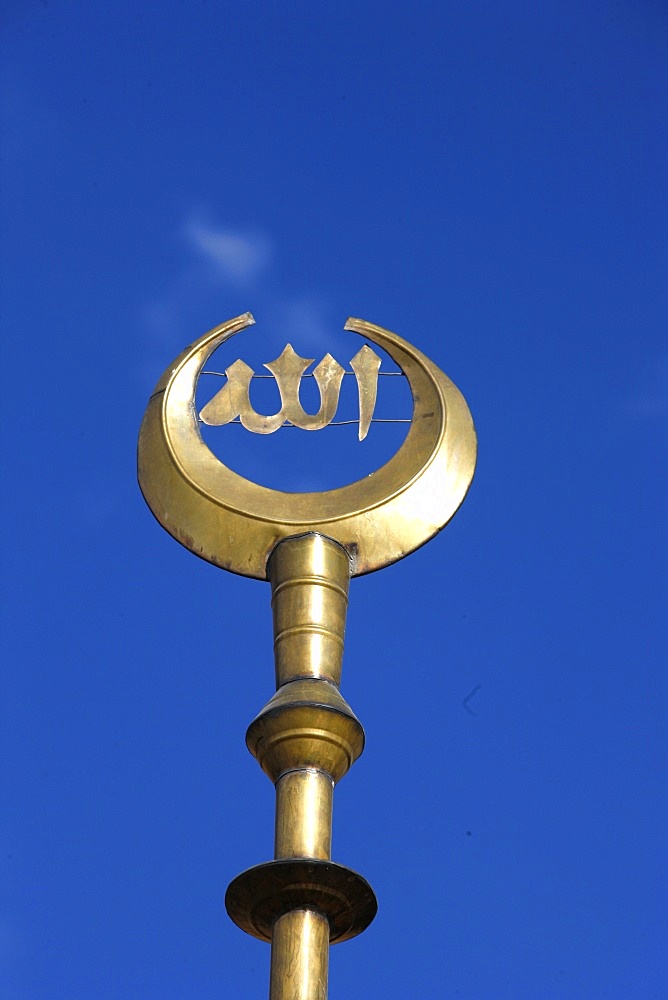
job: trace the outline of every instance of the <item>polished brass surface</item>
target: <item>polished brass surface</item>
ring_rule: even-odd
[[[323,913],[309,909],[297,909],[278,917],[273,929],[270,980],[270,993],[272,1000],[327,1000],[329,945],[329,921]]]
[[[357,379],[358,387],[360,420],[359,425],[359,440],[362,441],[366,438],[373,415],[377,396],[378,374],[382,360],[365,344],[350,362]]]
[[[369,926],[377,911],[377,901],[372,889],[366,880],[355,871],[333,862],[314,859],[287,859],[270,861],[247,870],[236,877],[227,889],[225,903],[228,915],[245,932],[263,941],[270,941],[275,920],[283,914],[299,908],[310,907],[326,915],[330,925],[330,944],[343,942],[361,933]]]
[[[247,729],[247,745],[276,787],[275,861],[240,874],[227,889],[226,906],[232,919],[247,932],[272,942],[271,1000],[293,997],[326,996],[329,939],[341,941],[363,930],[376,913],[376,899],[364,878],[331,862],[333,788],[364,749],[364,730],[339,692],[351,562],[346,551],[335,541],[313,532],[281,541],[270,556],[268,572],[272,588],[277,692]],[[294,991],[300,982],[308,992],[282,992],[286,988]],[[323,942],[323,926],[329,929]]]
[[[274,628],[274,647],[277,687],[298,676],[309,676],[327,679],[336,685],[340,684],[344,636],[351,566],[349,557],[342,547],[314,534],[308,534],[277,546],[269,562],[268,572],[272,587],[272,604]]]
[[[332,818],[334,779],[325,771],[313,769],[299,769],[282,774],[276,783],[275,859],[304,857],[328,860],[331,856]]]
[[[364,730],[340,695],[340,704],[336,708],[322,703],[328,696],[326,689],[334,687],[323,681],[294,681],[283,686],[250,725],[246,737],[247,746],[270,779],[276,783],[280,775],[293,768],[318,768],[330,776],[335,782],[341,779],[360,755],[364,745]]]
[[[476,438],[470,414],[461,393],[429,359],[393,333],[358,319],[350,319],[345,326],[386,350],[407,377],[414,401],[411,427],[403,445],[385,466],[356,483],[323,493],[285,493],[250,483],[217,460],[202,441],[194,408],[194,394],[199,373],[214,349],[254,321],[249,312],[214,329],[194,343],[164,372],[149,402],[139,437],[138,472],[141,489],[156,518],[177,540],[202,558],[231,571],[271,581],[277,692],[248,727],[246,744],[276,787],[275,859],[240,874],[228,887],[225,902],[230,917],[246,932],[272,944],[270,1000],[327,1000],[328,944],[358,935],[372,920],[378,907],[372,889],[359,874],[331,861],[333,788],[364,750],[364,729],[339,692],[350,577],[382,568],[424,544],[452,518],[468,490],[475,468]],[[305,414],[299,401],[299,380],[311,360],[301,358],[289,347],[268,367],[278,379],[282,403],[280,413],[266,418],[252,411],[248,391],[252,370],[240,360],[229,367],[227,385],[202,409],[202,420],[221,424],[239,416],[245,427],[268,434],[286,420],[314,430],[333,419],[343,371],[330,355],[314,371],[321,395],[319,414]],[[374,410],[378,371],[377,356],[365,345],[352,361],[360,396],[360,439],[366,435]]]
[[[356,483],[321,493],[286,493],[252,483],[219,462],[202,440],[193,401],[198,374],[216,347],[255,321],[248,312],[213,329],[192,345],[165,371],[149,401],[138,443],[138,472],[141,489],[157,520],[180,542],[202,558],[231,571],[266,580],[268,558],[280,539],[314,531],[338,541],[350,556],[353,576],[372,571],[398,560],[426,542],[443,527],[459,507],[470,485],[475,465],[476,441],[471,415],[458,389],[428,358],[397,335],[360,319],[349,319],[345,326],[387,351],[408,379],[413,397],[413,414],[409,432],[401,448],[386,465]]]
[[[282,773],[299,768],[316,768],[337,782],[363,750],[364,730],[338,691],[340,679],[351,564],[346,551],[337,543],[314,532],[279,542],[268,563],[272,597],[277,692],[250,726],[247,733],[247,745],[271,779],[276,782]]]

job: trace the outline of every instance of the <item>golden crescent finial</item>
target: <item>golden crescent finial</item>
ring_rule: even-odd
[[[406,375],[413,395],[413,417],[405,442],[389,462],[363,480],[330,491],[314,493],[286,493],[252,483],[228,468],[208,449],[201,436],[194,406],[195,388],[200,371],[213,351],[237,332],[255,323],[251,313],[246,313],[214,328],[186,349],[165,371],[150,399],[141,428],[138,449],[138,476],[142,493],[160,524],[188,549],[215,565],[253,578],[267,579],[267,561],[278,540],[303,533],[318,532],[339,542],[351,556],[353,576],[382,568],[415,550],[442,529],[462,503],[473,477],[476,457],[476,437],[470,412],[459,390],[428,358],[394,333],[360,319],[348,319],[344,329],[358,333],[386,351]]]

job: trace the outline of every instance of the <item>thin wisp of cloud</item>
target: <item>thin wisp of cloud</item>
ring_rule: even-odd
[[[272,255],[272,247],[270,239],[262,233],[215,227],[194,216],[186,223],[185,234],[189,243],[208,263],[214,269],[216,276],[235,286],[246,286],[255,280],[268,264]]]
[[[183,268],[162,293],[143,305],[143,325],[150,353],[141,372],[141,381],[153,384],[166,353],[193,339],[193,331],[184,329],[185,317],[194,302],[220,295],[220,284],[227,285],[226,297],[230,294],[254,313],[257,321],[263,325],[265,345],[270,353],[274,348],[278,355],[288,339],[303,353],[336,352],[344,356],[350,345],[349,336],[343,333],[344,316],[334,323],[327,299],[319,293],[305,292],[289,295],[277,293],[275,286],[275,241],[264,231],[213,224],[204,213],[190,210],[180,228],[180,237],[188,252]],[[209,321],[211,326],[225,318],[216,314]]]

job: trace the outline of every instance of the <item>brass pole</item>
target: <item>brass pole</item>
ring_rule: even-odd
[[[310,678],[337,686],[340,682],[351,563],[346,552],[336,543],[319,535],[307,535],[284,542],[275,549],[269,564],[274,628],[274,644],[277,688],[299,678]],[[332,820],[334,779],[326,769],[316,740],[308,759],[295,757],[294,769],[286,770],[277,780],[275,858],[331,858]],[[326,916],[316,910],[297,909],[280,916],[273,927],[270,981],[270,1000],[326,1000],[328,990],[329,924]]]
[[[277,692],[248,729],[247,745],[276,786],[275,860],[241,874],[228,889],[226,904],[233,919],[246,930],[271,941],[270,1000],[327,1000],[329,941],[343,940],[363,930],[374,916],[377,905],[372,890],[359,875],[331,862],[333,788],[363,750],[364,730],[339,692],[351,565],[347,552],[335,541],[314,532],[281,541],[273,551],[267,569],[272,588],[275,663]]]
[[[329,923],[326,916],[316,910],[304,909],[295,909],[279,917],[274,924],[272,936],[269,1000],[327,1000],[328,991],[329,937]]]
[[[414,400],[411,425],[403,445],[383,467],[353,483],[323,492],[285,493],[246,480],[215,457],[202,438],[195,406],[197,380],[212,352],[255,321],[249,312],[216,326],[188,347],[165,370],[149,400],[138,442],[138,477],[145,500],[162,526],[190,551],[225,570],[272,582],[277,693],[248,727],[247,746],[276,787],[275,858],[240,874],[228,887],[225,900],[229,916],[247,933],[272,944],[271,1000],[325,1000],[329,944],[346,940],[365,930],[378,909],[372,889],[359,874],[331,861],[333,787],[363,751],[364,730],[339,692],[349,579],[396,562],[434,537],[458,510],[472,481],[476,458],[476,437],[471,415],[460,391],[424,354],[394,333],[360,319],[350,318],[344,326],[386,351],[406,377]],[[279,359],[267,365],[278,381],[282,403],[281,413],[265,418],[253,411],[247,389],[252,370],[239,360],[226,370],[227,382],[199,414],[202,422],[226,423],[238,416],[245,428],[269,434],[286,421],[313,430],[332,419],[343,369],[329,356],[314,369],[322,397],[318,415],[305,414],[299,401],[299,381],[309,362],[287,345]],[[367,434],[375,400],[379,358],[365,345],[351,361],[360,395],[360,440]]]
[[[276,783],[276,797],[275,858],[308,857],[330,860],[331,855],[331,842],[334,780],[325,772],[314,769],[298,769],[283,774]]]

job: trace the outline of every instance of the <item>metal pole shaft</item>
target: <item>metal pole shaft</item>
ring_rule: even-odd
[[[331,857],[331,844],[334,783],[330,775],[320,770],[304,768],[287,772],[280,777],[276,784],[276,796],[275,859],[302,857],[318,858],[328,861]]]
[[[276,787],[275,859],[243,872],[229,886],[226,895],[227,912],[242,929],[271,943],[270,1000],[327,1000],[329,943],[346,940],[366,929],[378,907],[371,887],[359,874],[331,861],[333,787],[363,751],[364,733],[361,725],[339,692],[351,563],[345,550],[330,538],[314,533],[286,538],[274,548],[267,568],[272,590],[277,692],[250,725],[246,735],[247,746]]]
[[[277,919],[273,929],[271,951],[270,1000],[327,1000],[328,990],[329,926],[327,916],[312,909],[291,910]]]
[[[337,686],[340,682],[350,568],[348,557],[339,545],[320,535],[307,535],[282,542],[273,553],[270,563],[277,689],[295,680],[309,678]],[[312,751],[296,755],[293,767],[282,774],[276,783],[275,859],[306,858],[330,860],[334,777],[327,770],[318,741],[313,741]],[[278,918],[273,926],[270,984],[270,1000],[326,1000],[328,983],[329,923],[326,915],[313,908],[294,909]]]

